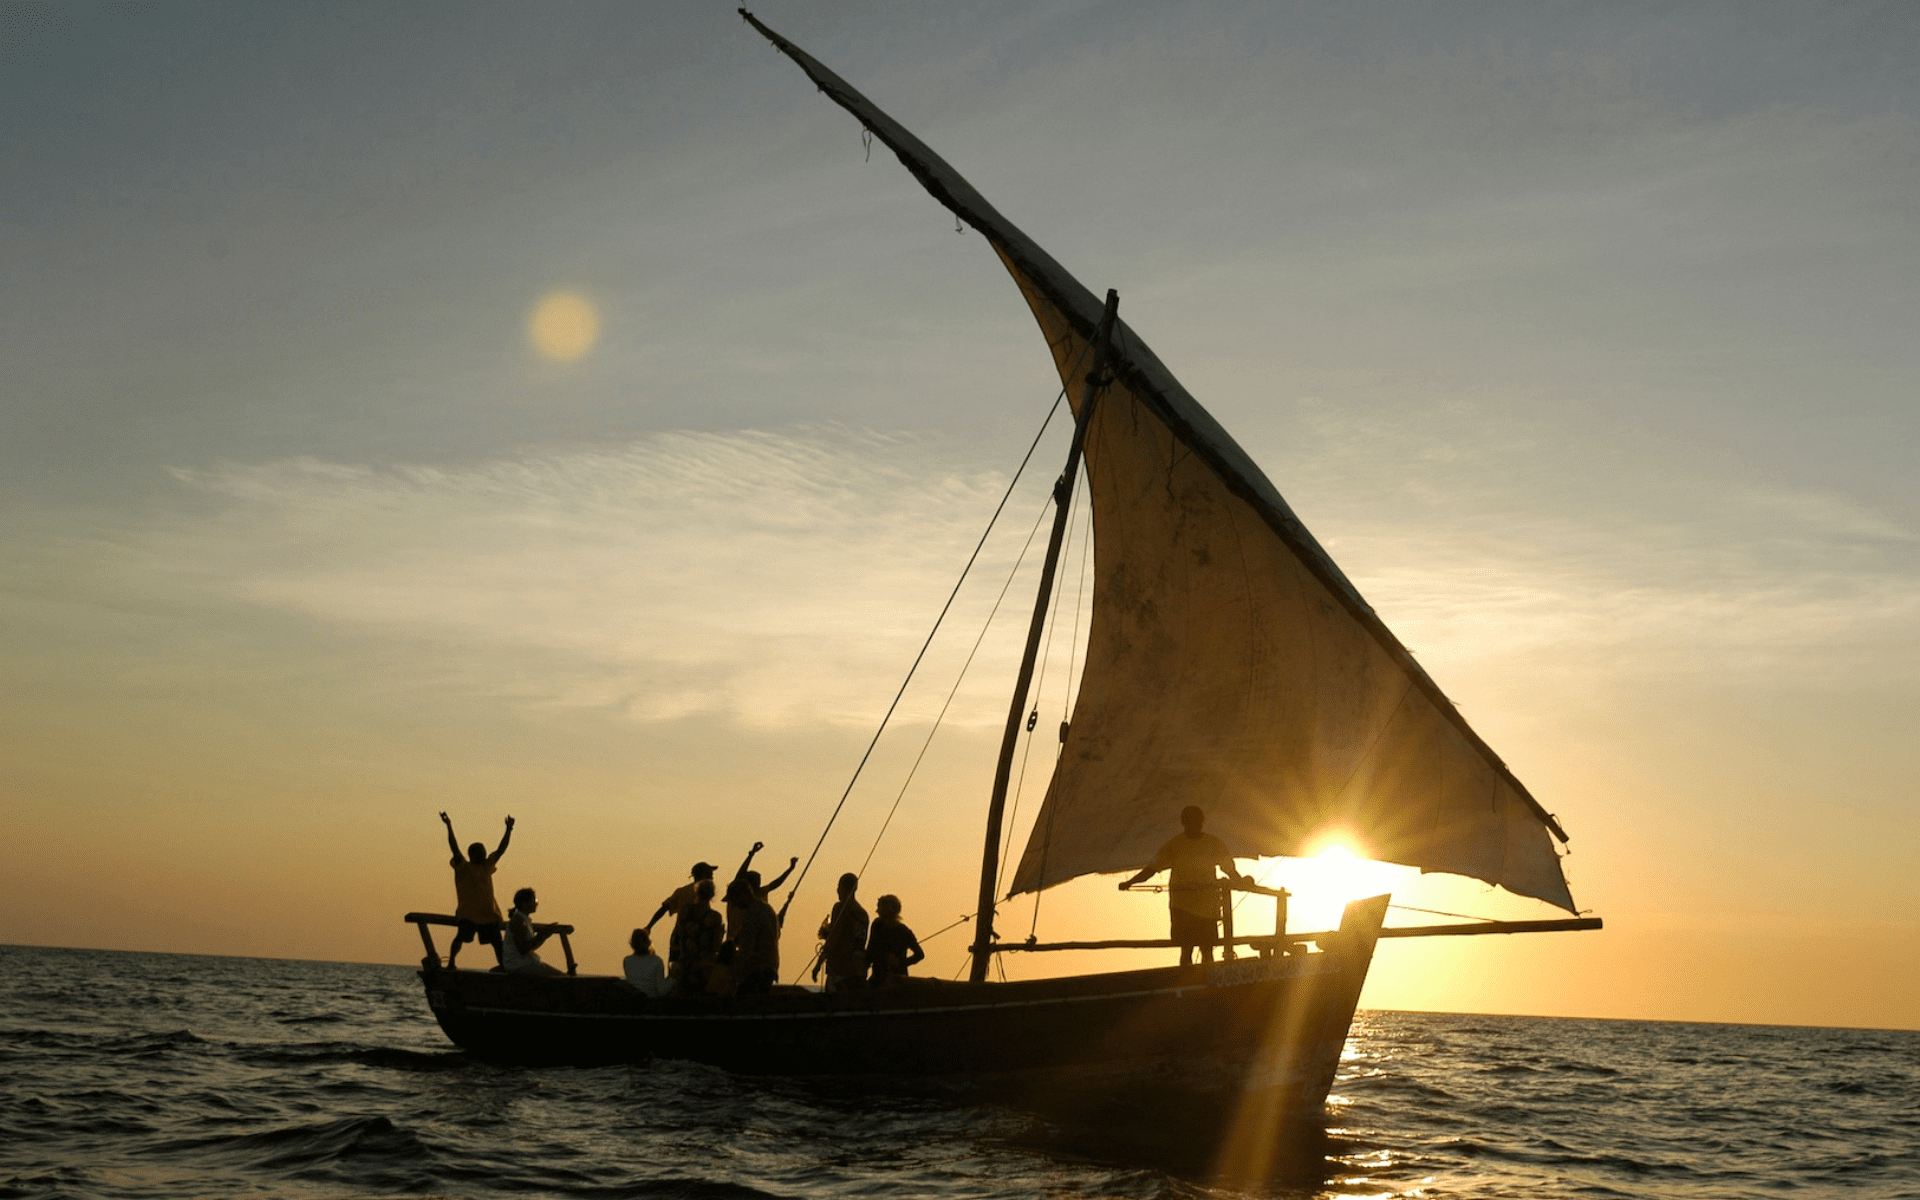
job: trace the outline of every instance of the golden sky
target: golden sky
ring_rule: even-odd
[[[1042,338],[995,258],[722,5],[488,12],[449,40],[434,9],[182,13],[74,6],[60,35],[10,44],[0,156],[0,572],[0,891],[11,942],[410,963],[419,948],[401,913],[452,906],[441,809],[474,841],[519,818],[501,889],[534,884],[591,971],[615,969],[626,935],[700,858],[731,867],[757,838],[771,870],[808,851],[1058,386]],[[1378,1007],[1919,1028],[1920,502],[1911,466],[1917,442],[1914,17],[1900,9],[1306,6],[925,6],[795,4],[761,14],[909,125],[1091,288],[1119,287],[1128,321],[1255,459],[1399,637],[1570,834],[1572,892],[1606,932],[1383,944],[1364,1002]],[[923,938],[968,909],[1017,617],[996,623],[864,877],[863,895],[897,892]],[[1064,453],[1049,440],[794,906],[784,953],[793,973],[839,871],[862,864]],[[1164,902],[1093,878],[1046,894],[1036,924],[1044,938],[1156,936]],[[1555,915],[1467,881],[1397,878],[1396,903],[1487,915]],[[930,942],[933,970],[957,969],[964,927]],[[1017,826],[1032,818],[1046,765],[1037,747]],[[1255,869],[1304,888],[1311,869],[1279,861]],[[1001,920],[1022,937],[1035,917],[1024,897]],[[1012,962],[1030,972],[1142,959]],[[1064,703],[1063,656],[1043,705]]]

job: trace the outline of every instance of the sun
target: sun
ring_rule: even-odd
[[[599,339],[601,322],[598,310],[592,302],[577,292],[557,290],[544,295],[531,311],[528,321],[528,335],[533,345],[544,357],[556,362],[573,362],[583,357],[593,349]]]
[[[1294,928],[1330,928],[1338,924],[1342,906],[1355,899],[1403,890],[1418,873],[1415,869],[1369,859],[1355,840],[1333,834],[1312,846],[1307,856],[1280,860],[1270,882],[1287,889],[1293,896]]]

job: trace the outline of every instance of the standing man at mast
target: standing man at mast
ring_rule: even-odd
[[[1238,871],[1231,854],[1222,840],[1203,831],[1204,813],[1198,806],[1188,806],[1181,811],[1182,832],[1164,844],[1145,868],[1117,885],[1124,891],[1165,869],[1170,871],[1169,888],[1170,939],[1181,949],[1181,967],[1188,966],[1197,948],[1201,963],[1212,963],[1212,949],[1217,942],[1223,891],[1215,874],[1216,866],[1230,881],[1246,884],[1252,882]]]

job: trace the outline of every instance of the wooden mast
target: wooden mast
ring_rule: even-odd
[[[1029,689],[1046,620],[1056,568],[1068,519],[1072,492],[1080,465],[1088,423],[1104,386],[1103,378],[1118,301],[1117,290],[1108,290],[1103,314],[1092,344],[1092,361],[1084,380],[1084,389],[1065,469],[1054,489],[1056,509],[1025,649],[1016,680],[996,770],[986,826],[970,977],[973,982],[985,981],[993,952],[993,923],[1002,825],[1012,763],[1026,710]]]

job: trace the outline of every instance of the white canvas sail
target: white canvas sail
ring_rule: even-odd
[[[1108,361],[1114,378],[1090,421],[1085,451],[1095,534],[1095,586],[1087,661],[1067,743],[1009,891],[1031,891],[1091,873],[1137,870],[1176,828],[1179,808],[1198,803],[1208,811],[1208,826],[1241,856],[1299,855],[1336,833],[1371,858],[1473,877],[1574,911],[1552,838],[1566,835],[1469,726],[1305,529],[1263,473],[1122,321]],[[754,20],[754,25],[891,150],[931,194],[990,241],[1028,300],[1076,402],[1080,382],[1069,378],[1099,324],[1103,303],[986,203],[952,168],[833,73]]]

